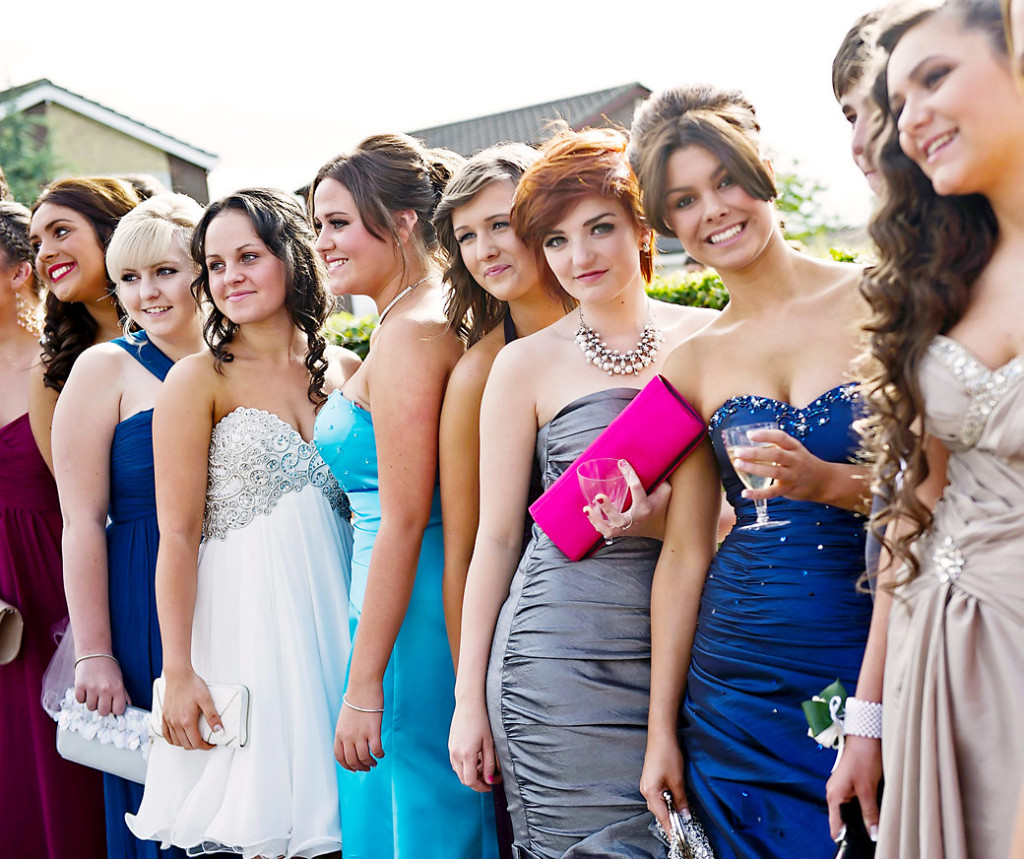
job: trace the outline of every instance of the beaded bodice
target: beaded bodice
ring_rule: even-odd
[[[211,436],[208,483],[203,528],[203,541],[211,538],[224,539],[230,530],[244,527],[260,516],[269,514],[285,494],[304,490],[308,486],[313,486],[323,493],[333,509],[346,519],[350,516],[347,497],[312,443],[305,442],[295,429],[272,413],[257,409],[239,407],[225,416],[215,425]]]
[[[958,433],[959,441],[965,448],[973,447],[979,440],[986,423],[995,408],[1024,377],[1024,357],[1017,357],[996,370],[991,370],[958,341],[938,334],[929,346],[928,353],[952,374],[962,387],[968,398],[963,410]]]

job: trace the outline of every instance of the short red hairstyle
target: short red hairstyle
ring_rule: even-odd
[[[557,291],[560,287],[544,256],[544,239],[584,197],[595,195],[616,200],[626,212],[634,227],[639,231],[648,229],[643,213],[639,183],[626,158],[627,136],[618,129],[586,129],[576,132],[564,126],[542,147],[542,156],[523,173],[515,192],[511,214],[512,227],[517,236],[536,257],[541,278],[550,290]],[[650,283],[653,272],[653,250],[640,250],[641,273],[646,283]]]

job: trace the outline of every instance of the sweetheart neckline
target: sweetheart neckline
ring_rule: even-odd
[[[976,353],[960,341],[947,335],[937,334],[933,339],[947,342],[978,368],[993,376],[1001,375],[1009,368],[1018,362],[1024,361],[1024,354],[1017,355],[995,368],[990,367],[978,357]]]
[[[280,424],[285,427],[304,444],[309,445],[313,444],[312,440],[307,441],[297,429],[278,415],[268,410],[251,407],[239,406],[222,416],[214,425],[214,430],[227,418],[237,413],[252,413],[266,415],[273,418]]]
[[[767,395],[749,394],[735,395],[724,400],[712,413],[708,423],[713,423],[716,417],[728,404],[747,399],[757,399],[770,401],[790,411],[799,413],[807,411],[813,406],[817,404],[829,395],[848,387],[855,386],[857,382],[843,382],[832,387],[823,392],[805,405],[800,407],[795,406],[787,402]]]

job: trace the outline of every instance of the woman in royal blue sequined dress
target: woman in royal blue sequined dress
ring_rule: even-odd
[[[832,854],[824,786],[835,756],[808,740],[800,703],[839,677],[852,690],[867,635],[872,603],[855,589],[863,567],[865,469],[856,463],[858,403],[846,371],[856,352],[856,321],[864,309],[857,290],[859,269],[818,260],[794,250],[784,240],[773,201],[777,193],[771,168],[760,156],[755,111],[740,93],[685,86],[652,97],[637,113],[631,135],[631,160],[644,186],[646,218],[660,232],[676,236],[690,255],[718,271],[731,294],[730,304],[717,320],[673,351],[663,373],[708,420],[711,444],[703,446],[674,474],[666,538],[655,576],[652,599],[652,684],[647,753],[641,787],[653,812],[664,818],[661,790],[670,788],[678,804],[688,801],[705,826],[717,857],[824,857]],[[775,420],[781,428],[752,434],[751,442],[771,442],[772,448],[744,448],[743,471],[775,479],[774,485],[756,492],[744,489],[725,450],[722,433],[730,426]],[[737,513],[737,525],[716,553],[714,537],[721,481]],[[755,521],[754,498],[769,499],[769,517],[788,524],[763,530],[743,528]]]

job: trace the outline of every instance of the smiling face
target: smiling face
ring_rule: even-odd
[[[849,88],[841,97],[839,103],[844,115],[851,127],[851,149],[854,162],[864,175],[873,193],[877,196],[881,195],[882,181],[876,166],[873,151],[875,144],[874,135],[878,128],[881,113],[871,96],[871,89],[868,81],[863,78]]]
[[[316,246],[328,269],[330,292],[335,295],[356,294],[375,295],[387,284],[402,273],[401,257],[395,253],[392,243],[376,238],[364,225],[354,198],[347,188],[335,179],[325,177],[317,187],[313,196],[314,227],[318,235]]]
[[[273,254],[259,236],[249,218],[241,211],[226,208],[210,222],[205,235],[206,264],[209,274],[210,293],[218,310],[234,323],[240,324],[265,321],[278,314],[287,314],[285,307],[286,289],[286,272],[284,262]]]
[[[612,300],[631,285],[643,283],[640,264],[640,248],[652,239],[649,231],[637,230],[625,208],[616,199],[590,194],[572,208],[542,239],[545,260],[564,290],[583,305]]]
[[[490,182],[468,202],[452,211],[451,222],[463,263],[476,283],[497,299],[504,301],[516,300],[538,284],[538,274],[535,258],[519,240],[510,225],[510,213],[515,186],[510,180]]]
[[[150,334],[159,337],[173,337],[196,326],[197,306],[190,289],[194,273],[192,261],[180,239],[176,237],[162,260],[146,266],[122,268],[115,284],[119,300],[131,319]]]
[[[721,161],[709,150],[695,145],[679,148],[669,157],[667,168],[665,219],[690,256],[704,264],[720,270],[738,270],[755,261],[777,232],[773,203],[754,198],[730,176]]]
[[[929,177],[937,194],[996,193],[1006,180],[1006,164],[1016,159],[1024,130],[1024,98],[1005,58],[997,53],[984,31],[964,28],[954,15],[936,13],[906,33],[895,46],[888,62],[889,104],[896,119],[901,149]]]
[[[36,269],[40,279],[56,297],[65,302],[95,302],[107,296],[108,287],[103,248],[92,224],[83,214],[66,207],[45,202],[38,206],[32,217],[30,241],[36,252]]]

